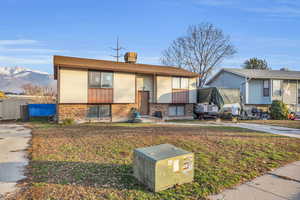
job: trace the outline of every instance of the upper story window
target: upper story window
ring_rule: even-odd
[[[94,88],[112,88],[113,86],[113,73],[109,72],[103,72],[93,71],[89,71],[89,87]]]
[[[270,81],[268,80],[264,80],[263,83],[263,96],[266,97],[270,96]]]
[[[281,80],[273,80],[272,85],[273,85],[273,89],[272,92],[273,90],[273,95],[274,97],[278,97],[282,96],[281,86],[282,88],[281,83],[282,85]]]
[[[172,88],[175,89],[188,89],[188,83],[189,85],[188,78],[177,77],[173,77],[172,80]]]

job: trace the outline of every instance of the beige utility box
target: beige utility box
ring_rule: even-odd
[[[176,147],[170,144],[163,144],[144,148],[139,148],[134,150],[134,174],[135,178],[145,185],[150,189],[155,192],[161,191],[171,187],[178,184],[182,184],[192,182],[194,177],[194,154],[192,153]]]

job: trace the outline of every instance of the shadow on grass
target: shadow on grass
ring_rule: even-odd
[[[52,161],[30,161],[30,178],[32,182],[40,184],[44,183],[49,184],[56,184],[78,186],[101,188],[128,189],[140,190],[146,192],[148,191],[146,187],[137,181],[133,176],[133,172],[132,165],[122,164],[102,164],[96,163],[74,162]]]

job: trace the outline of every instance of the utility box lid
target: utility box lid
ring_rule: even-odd
[[[187,151],[176,147],[170,144],[163,144],[159,145],[142,148],[138,148],[134,150],[136,151],[143,154],[147,157],[154,161],[164,160],[167,159],[183,155],[190,153],[190,152]]]

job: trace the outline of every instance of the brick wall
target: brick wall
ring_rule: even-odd
[[[122,122],[127,121],[132,118],[131,113],[132,113],[131,110],[133,108],[137,108],[137,104],[112,104],[111,108],[112,116],[112,121],[115,122]]]
[[[73,119],[78,122],[85,122],[89,121],[86,117],[89,105],[85,104],[58,104],[57,106],[58,118],[59,122],[63,121],[65,119]],[[137,108],[137,104],[112,104],[111,106],[112,122],[122,122],[127,121],[131,119],[132,115],[131,109],[133,108]],[[156,110],[157,111],[161,111],[163,115],[164,118],[168,119],[168,110],[169,104],[158,104],[150,103],[149,106],[149,115],[153,116]],[[180,118],[190,117],[194,116],[193,115],[193,104],[185,104],[185,116]],[[104,120],[107,121],[111,121],[109,120]]]
[[[58,121],[60,122],[64,120],[65,119],[73,119],[76,121],[80,121],[85,120],[88,107],[88,105],[86,104],[59,104],[57,105]]]
[[[149,106],[149,115],[154,116],[155,112],[157,111],[161,111],[163,116],[163,117],[167,117],[168,115],[168,108],[169,104],[161,104],[157,103],[155,104],[151,103]]]
[[[188,116],[193,116],[194,105],[192,104],[186,104],[185,107],[185,113],[186,111],[185,115]]]

